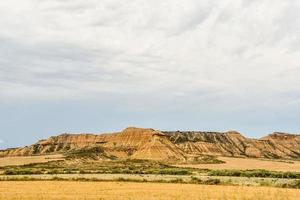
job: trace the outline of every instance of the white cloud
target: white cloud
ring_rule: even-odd
[[[5,99],[25,98],[30,99],[49,99],[99,97],[109,94],[144,95],[151,99],[161,95],[171,99],[182,98],[200,100],[207,102],[220,100],[229,102],[233,105],[240,101],[245,106],[252,104],[274,106],[284,103],[295,105],[299,96],[291,95],[300,92],[300,22],[300,1],[264,0],[257,1],[237,0],[212,1],[208,0],[169,0],[161,1],[131,0],[126,1],[108,0],[103,1],[91,0],[56,1],[23,0],[0,1],[0,98]]]

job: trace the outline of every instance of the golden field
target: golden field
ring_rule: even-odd
[[[189,167],[203,169],[235,169],[239,170],[256,169],[263,169],[273,171],[287,171],[300,172],[300,161],[282,161],[270,160],[266,160],[251,158],[244,158],[224,157],[218,157],[219,160],[221,160],[225,161],[225,163],[217,164],[193,164],[181,165],[177,165],[175,166],[182,167]]]
[[[57,154],[55,155],[35,156],[31,156],[13,157],[6,157],[0,158],[0,167],[5,166],[22,165],[36,163],[45,163],[51,161],[64,160],[63,155]]]
[[[48,200],[59,199],[61,200],[72,199],[125,200],[129,199],[146,200],[182,199],[205,200],[215,200],[219,199],[236,200],[274,200],[295,200],[300,198],[300,190],[292,189],[275,188],[267,187],[226,186],[199,185],[187,184],[146,183],[113,182],[85,182],[51,181],[20,181],[14,182],[12,181],[4,182],[0,182],[0,200],[8,200],[12,199],[17,200],[21,199],[24,200]]]

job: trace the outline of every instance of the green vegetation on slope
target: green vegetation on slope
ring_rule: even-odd
[[[16,166],[4,167],[0,168],[5,175],[16,175],[39,174],[98,174],[158,174],[181,175],[187,175],[192,173],[192,170],[185,169],[172,166],[155,161],[143,160],[129,159],[131,160],[117,160],[97,161],[90,159],[77,159],[75,160],[57,161],[45,163],[22,165],[24,166]]]

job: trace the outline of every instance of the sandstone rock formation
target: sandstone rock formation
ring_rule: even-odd
[[[120,132],[107,134],[65,134],[51,137],[45,140],[41,140],[33,145],[21,148],[9,149],[0,151],[0,157],[9,156],[17,156],[36,155],[73,152],[79,150],[96,147],[98,152],[104,153],[106,157],[117,158],[145,159],[158,160],[183,161],[205,155],[231,156],[240,157],[278,158],[300,158],[300,135],[295,135],[283,133],[274,133],[260,139],[253,139],[247,138],[235,131],[229,131],[224,133],[216,132],[180,131],[160,131],[152,129],[147,129],[130,127]]]

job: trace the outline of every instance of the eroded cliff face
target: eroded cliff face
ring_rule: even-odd
[[[278,132],[276,132],[274,133],[262,138],[262,140],[266,140],[271,142],[272,143],[278,145],[276,146],[280,146],[279,150],[283,152],[283,154],[286,153],[288,153],[295,157],[299,158],[300,156],[300,135],[284,133]]]
[[[92,147],[96,147],[104,153],[106,157],[141,159],[166,160],[171,160],[184,161],[197,156],[208,155],[233,156],[275,158],[300,158],[300,136],[296,135],[277,133],[272,134],[260,139],[250,139],[243,136],[239,133],[235,131],[231,131],[222,133],[216,132],[178,131],[172,132],[130,127],[120,132],[96,135],[97,134],[65,134],[51,137],[45,140],[41,140],[35,144],[27,147],[6,150],[0,151],[0,156],[21,156],[47,154],[60,153],[65,153]]]
[[[231,156],[259,157],[264,158],[300,158],[299,150],[300,152],[300,135],[285,134],[285,139],[280,138],[277,134],[272,134],[268,136],[261,139],[253,139],[247,138],[243,136],[239,133],[235,131],[231,131],[223,133],[215,132],[182,132],[179,131],[175,132],[164,132],[170,136],[170,140],[177,146],[182,149],[187,153],[192,154],[198,153],[214,155]]]

